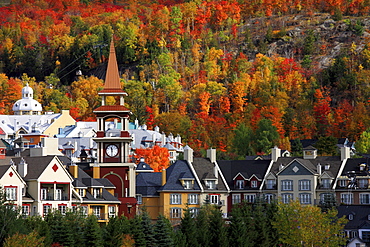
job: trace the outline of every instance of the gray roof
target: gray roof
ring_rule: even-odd
[[[348,215],[352,214],[353,215],[353,219],[348,221],[344,228],[344,229],[348,230],[353,229],[370,229],[370,223],[369,219],[370,211],[370,205],[341,205],[337,207],[338,211],[338,216],[340,217],[345,216],[348,220]]]
[[[146,163],[142,161],[138,163],[136,169],[137,172],[144,171],[151,172],[149,171],[154,171],[149,164]]]
[[[29,179],[35,179],[39,178],[46,168],[48,166],[55,156],[42,156],[38,157],[23,157],[23,158],[28,165],[28,170],[27,174],[24,179],[26,180]],[[22,158],[20,157],[16,157],[18,158],[12,158],[13,162],[17,165],[19,164]]]
[[[275,175],[279,172],[279,168],[281,164],[285,167],[289,164],[295,160],[302,164],[303,165],[309,170],[313,173],[317,173],[317,165],[320,164],[323,166],[327,165],[331,165],[330,166],[329,170],[324,170],[326,169],[322,168],[322,172],[326,172],[329,176],[335,177],[339,171],[342,162],[339,156],[318,156],[314,159],[306,159],[294,157],[280,157],[277,161],[273,163],[271,170],[271,172],[275,174]]]
[[[207,158],[193,158],[193,162],[192,164],[199,179],[205,190],[207,190],[207,186],[205,186],[205,179],[217,179],[216,190],[228,191],[227,190],[227,189],[221,178],[220,173],[218,177],[219,178],[216,178],[215,174],[214,173],[214,164]]]
[[[3,177],[6,172],[7,170],[8,172],[8,168],[9,169],[11,165],[10,164],[8,165],[1,165],[0,168],[0,178]]]
[[[250,179],[254,174],[257,178],[261,180],[263,179],[271,161],[272,160],[219,160],[217,162],[230,188],[234,188],[234,177],[239,173],[243,175],[246,179]]]
[[[200,187],[195,178],[195,175],[191,170],[187,162],[182,160],[177,160],[176,162],[166,169],[166,184],[160,189],[169,191],[176,190],[184,191],[184,190],[188,191],[195,190],[200,190]],[[180,179],[194,179],[194,185],[193,189],[189,190],[190,189],[184,189],[183,185],[181,183]]]
[[[159,190],[162,185],[162,173],[160,172],[154,172],[152,173],[139,173],[136,177],[136,193],[145,196],[159,196],[158,190]]]

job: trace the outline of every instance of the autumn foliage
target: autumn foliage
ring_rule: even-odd
[[[102,88],[106,61],[109,55],[108,43],[114,39],[123,88],[128,94],[125,100],[126,106],[133,112],[131,121],[136,119],[150,129],[157,125],[167,134],[181,135],[182,141],[198,151],[212,147],[227,153],[233,150],[234,131],[242,124],[255,131],[262,119],[270,120],[278,133],[280,148],[289,148],[289,140],[317,138],[321,136],[347,137],[352,140],[357,140],[363,131],[370,127],[370,95],[368,78],[370,74],[370,52],[368,39],[360,46],[354,42],[344,54],[333,59],[328,68],[324,68],[311,61],[311,55],[325,55],[327,46],[319,42],[313,32],[301,31],[302,42],[287,50],[285,58],[266,47],[278,40],[290,40],[289,31],[294,31],[292,27],[274,22],[270,17],[287,15],[290,20],[299,15],[309,20],[316,13],[327,13],[331,15],[348,15],[348,20],[342,22],[353,35],[361,35],[363,27],[361,23],[350,22],[352,16],[360,17],[368,13],[370,5],[365,1],[324,1],[320,0],[304,1],[236,1],[232,0],[188,1],[108,1],[16,0],[0,9],[0,108],[0,114],[11,114],[11,106],[20,96],[21,89],[27,82],[35,91],[35,97],[43,106],[44,110],[58,112],[62,109],[69,109],[75,120],[94,121],[93,110],[101,104],[98,91]],[[144,154],[153,160],[155,155]],[[255,25],[249,25],[246,21],[253,21]],[[82,75],[75,73],[81,71]]]
[[[170,156],[168,149],[157,145],[156,145],[152,148],[146,148],[136,149],[135,152],[135,158],[140,162],[140,158],[144,158],[145,162],[150,165],[154,172],[159,172],[163,170],[161,169],[166,169],[170,164],[169,158]]]

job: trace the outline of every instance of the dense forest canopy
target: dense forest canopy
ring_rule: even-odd
[[[368,78],[370,74],[370,53],[366,17],[370,12],[370,2],[361,0],[347,1],[312,0],[300,1],[243,0],[211,1],[149,1],[29,0],[15,0],[0,9],[0,114],[10,114],[12,103],[20,97],[21,86],[28,82],[33,89],[36,98],[46,110],[57,112],[67,108],[77,120],[94,120],[93,109],[99,106],[100,102],[97,92],[102,89],[110,39],[114,40],[124,89],[129,95],[125,102],[133,113],[132,118],[151,128],[157,125],[166,133],[180,134],[185,142],[197,151],[213,147],[229,155],[233,153],[242,156],[247,154],[268,153],[273,145],[290,150],[290,140],[329,137],[339,138],[346,137],[355,142],[370,125],[369,109],[370,90]]]

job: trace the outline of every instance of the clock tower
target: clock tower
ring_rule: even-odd
[[[129,145],[132,139],[128,131],[129,118],[130,110],[124,106],[124,97],[128,94],[122,90],[121,86],[116,57],[114,44],[112,39],[110,46],[110,51],[104,87],[98,94],[101,96],[102,102],[101,106],[94,110],[97,120],[97,136],[93,139],[97,144],[97,162],[91,164],[94,178],[106,178],[112,182],[115,187],[115,195],[121,202],[119,209],[118,215],[124,215],[128,217],[133,217],[136,213],[136,206],[137,202],[135,196],[135,171],[136,165],[130,161],[129,154]],[[116,104],[107,104],[113,101],[114,97]]]

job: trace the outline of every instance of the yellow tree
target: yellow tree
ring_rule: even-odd
[[[344,226],[347,221],[344,217],[340,218],[337,217],[337,212],[335,208],[330,209],[326,212],[323,212],[319,207],[312,205],[301,205],[299,201],[293,201],[287,204],[283,203],[278,203],[278,210],[275,216],[275,221],[273,221],[273,225],[276,229],[279,237],[279,241],[285,245],[295,247],[320,247],[324,246],[329,247],[335,247],[344,245],[346,241],[342,234]]]
[[[85,120],[91,117],[94,117],[93,110],[97,108],[101,104],[101,99],[98,93],[103,87],[103,81],[94,76],[86,77],[82,76],[76,81],[72,82],[71,89],[72,98],[76,102],[75,106],[79,116],[81,120]]]

